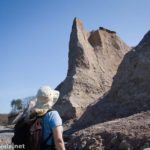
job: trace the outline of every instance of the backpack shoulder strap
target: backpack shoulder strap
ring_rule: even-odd
[[[56,110],[54,109],[49,109],[46,113],[45,115],[49,112]]]

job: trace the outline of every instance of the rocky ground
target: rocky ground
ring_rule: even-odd
[[[0,150],[6,149],[4,150],[9,149],[11,148],[5,147],[2,148],[1,146],[8,146],[6,145],[10,146],[11,144],[11,139],[13,135],[13,133],[0,133]]]
[[[3,132],[4,130],[7,131],[5,130],[10,130],[10,127],[9,129],[7,124],[8,122],[8,114],[0,114],[0,150],[9,150],[7,149],[11,150],[12,149],[11,146],[11,139],[13,135],[13,133],[11,132]]]
[[[118,119],[99,124],[94,125],[85,129],[84,129],[77,131],[71,136],[69,142],[68,140],[67,150],[142,150],[146,148],[150,148],[150,111],[146,111],[148,112],[144,112],[136,114],[132,116],[120,119]]]
[[[4,126],[0,126],[0,146],[0,150],[10,150],[14,149],[10,146],[12,146],[11,143],[11,139],[13,135],[13,133],[11,132],[1,133],[3,131],[9,129]]]
[[[150,148],[150,132],[147,131],[150,131],[150,111],[140,113],[124,118],[122,118],[102,123],[94,125],[84,129],[74,132],[70,137],[69,135],[68,139],[66,146],[66,149],[69,150],[143,150],[147,148]],[[0,133],[0,145],[10,145],[11,143],[11,139],[13,135],[13,133]],[[8,129],[4,126],[0,126],[0,131]],[[2,148],[6,150],[8,149],[4,148]],[[2,149],[1,147],[0,150]]]

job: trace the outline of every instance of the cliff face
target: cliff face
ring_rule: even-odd
[[[55,104],[55,109],[58,109],[61,115],[64,119],[68,119],[77,117],[78,119],[86,109],[88,105],[93,103],[98,100],[101,96],[109,90],[112,84],[113,76],[115,75],[119,65],[122,60],[124,55],[128,52],[130,48],[117,36],[115,32],[104,28],[100,28],[96,31],[88,32],[85,31],[82,24],[80,20],[75,18],[73,23],[71,35],[70,34],[69,53],[68,71],[66,79],[56,88],[60,91],[60,97],[56,105]]]
[[[114,80],[111,88],[108,94],[102,98],[98,99],[100,100],[94,104],[86,110],[84,114],[78,121],[75,126],[78,127],[83,127],[88,126],[102,122],[103,122],[117,118],[126,117],[142,111],[146,111],[150,110],[150,93],[149,95],[150,87],[150,80],[149,76],[150,72],[150,32],[148,32],[137,46],[125,55],[123,60],[119,66],[117,73],[114,78]]]
[[[109,91],[102,97],[100,96],[99,100],[94,102],[90,105],[79,119],[70,127],[73,127],[65,132],[66,136],[72,134],[72,135],[68,142],[67,148],[72,150],[79,149],[87,149],[85,150],[97,149],[101,150],[106,149],[118,149],[122,150],[133,149],[149,149],[150,145],[150,111],[150,93],[149,95],[150,87],[150,81],[149,77],[150,71],[150,30],[138,45],[126,54],[125,55],[117,70],[116,75],[114,76],[112,85]]]
[[[116,112],[123,116],[125,116],[129,114],[132,114],[136,112],[145,111],[150,109],[150,93],[149,95],[150,87],[150,80],[149,76],[150,72],[150,31],[149,31],[138,45],[128,53],[127,53],[122,62],[114,79],[114,80],[109,96],[108,94],[108,99],[114,101],[118,104],[119,104],[118,110]]]

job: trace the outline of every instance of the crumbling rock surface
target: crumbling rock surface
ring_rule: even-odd
[[[71,136],[69,142],[68,140],[67,149],[70,150],[142,150],[145,148],[150,148],[150,111],[146,111],[148,112],[142,112],[131,116],[126,118],[118,119],[111,121],[110,121],[103,123],[98,124],[79,131],[77,131]]]
[[[89,107],[88,108],[74,126],[83,128],[90,125],[95,124],[106,121],[115,119],[116,118],[126,117],[133,114],[143,111],[145,111],[150,110],[150,81],[149,77],[150,71],[150,32],[148,32],[144,37],[137,47],[136,47],[130,51],[125,55],[123,60],[120,65],[114,78],[112,86],[110,90],[104,97],[99,99],[99,101]]]
[[[94,100],[87,105],[86,109],[79,119],[72,124],[71,129],[66,131],[65,134],[68,139],[69,135],[73,134],[71,138],[68,142],[67,148],[74,150],[76,149],[81,150],[121,150],[143,150],[150,147],[150,95],[149,93],[150,89],[150,82],[149,78],[150,70],[150,30],[144,37],[140,43],[134,48],[125,54],[121,62],[117,68],[116,66],[116,73],[114,77],[112,75],[113,81],[110,88],[102,92],[104,96],[100,95],[99,98]],[[94,31],[90,33],[88,40],[96,52],[97,44],[104,48],[107,42],[107,40],[102,41],[103,38],[99,38],[99,31]],[[101,28],[102,32],[106,32],[110,34],[115,34],[114,30],[112,32],[107,29]],[[110,75],[106,73],[107,74],[100,73],[101,77],[106,81],[107,77]],[[101,54],[98,60],[99,62],[105,57],[102,57],[104,53]],[[105,64],[100,63],[100,68],[104,68]],[[88,73],[84,77],[88,76],[89,79]],[[109,52],[109,59],[111,55]],[[106,68],[103,70],[107,70]],[[78,88],[80,89],[80,85]],[[98,92],[101,93],[101,91]]]
[[[60,97],[58,101],[55,106],[55,110],[56,108],[65,120],[73,118],[79,118],[83,113],[86,109],[89,104],[93,103],[105,93],[109,90],[112,84],[113,76],[115,75],[119,65],[123,58],[123,57],[130,49],[116,34],[115,32],[104,28],[100,28],[96,31],[88,32],[85,31],[82,24],[80,20],[75,18],[73,23],[71,35],[70,34],[69,53],[68,71],[66,79],[55,89],[60,90]]]

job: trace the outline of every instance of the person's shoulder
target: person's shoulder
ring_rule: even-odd
[[[53,111],[49,111],[46,116],[46,117],[49,121],[51,124],[52,129],[53,128],[57,126],[62,125],[62,120],[57,110],[51,110]]]
[[[59,114],[57,110],[50,110],[47,114],[50,116],[59,116]]]

